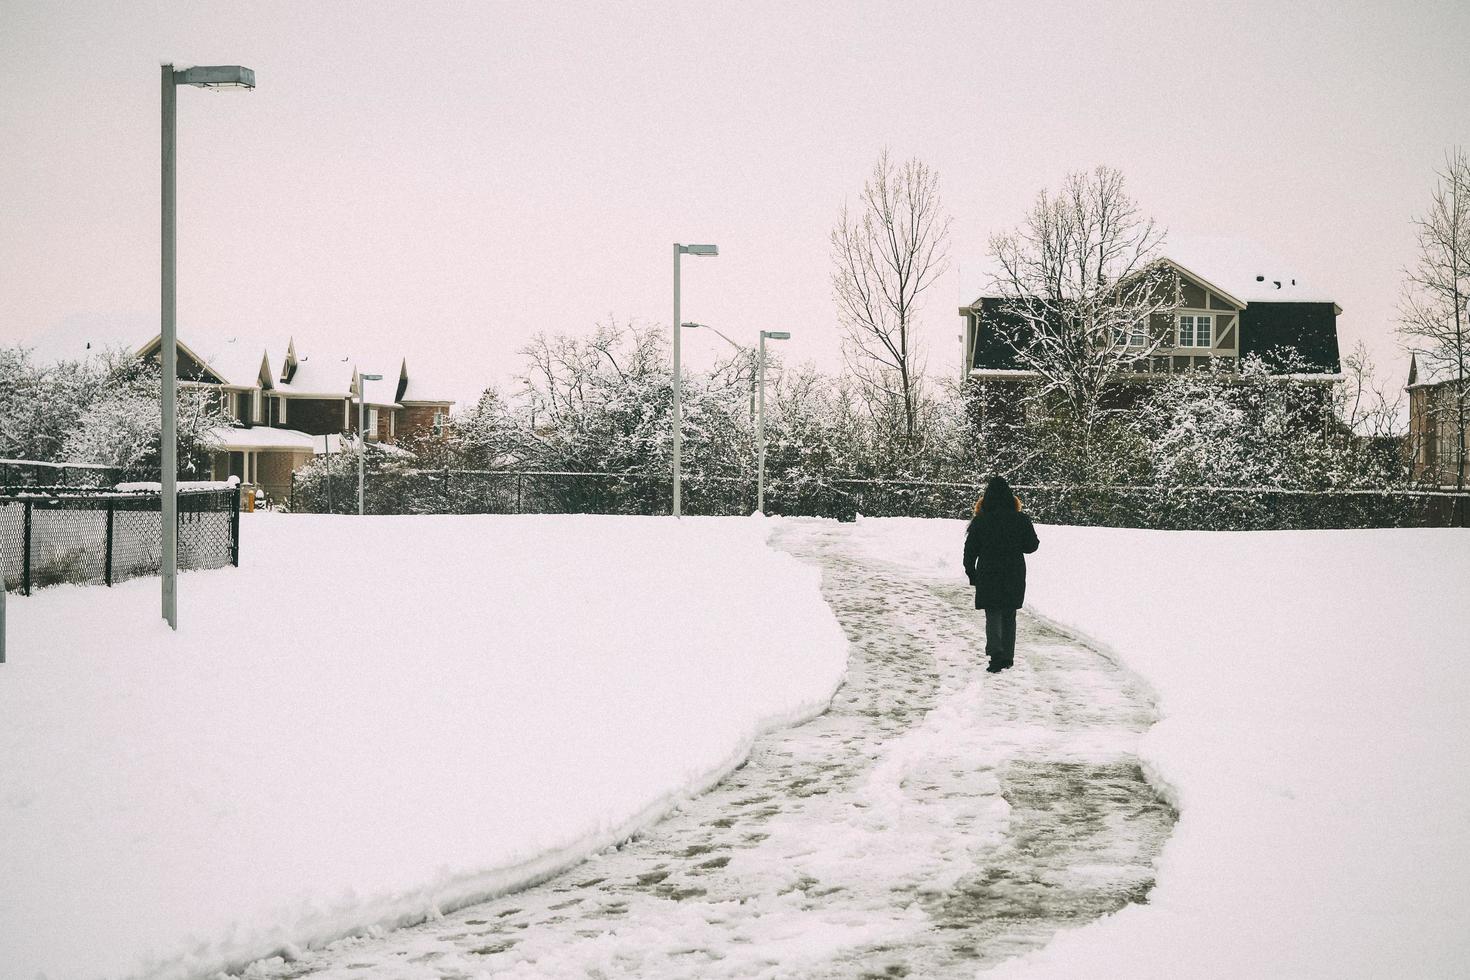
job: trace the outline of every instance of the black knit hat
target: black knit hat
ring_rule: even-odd
[[[1004,477],[998,475],[991,478],[987,485],[982,501],[982,511],[991,513],[1016,509],[1016,499],[1011,487]]]

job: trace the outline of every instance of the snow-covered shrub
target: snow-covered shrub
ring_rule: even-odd
[[[29,350],[18,346],[0,347],[0,458],[26,459],[50,462],[62,461],[67,438],[82,416],[104,390],[108,367],[102,358],[80,361],[63,361],[52,364],[38,364]]]
[[[107,464],[117,468],[124,480],[151,477],[158,472],[162,425],[161,398],[161,373],[158,365],[130,357],[113,366],[99,395],[84,409],[65,438],[63,453],[67,458]],[[207,471],[211,429],[231,426],[231,420],[212,393],[201,389],[179,388],[177,398],[177,420],[179,476],[200,479]]]

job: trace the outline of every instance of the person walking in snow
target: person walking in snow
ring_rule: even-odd
[[[975,589],[975,608],[984,610],[986,619],[986,653],[990,660],[986,671],[995,673],[1013,666],[1017,611],[1024,603],[1026,576],[1025,554],[1037,552],[1039,542],[1030,518],[1021,511],[1021,503],[1003,477],[995,476],[989,482],[982,498],[976,502],[964,545],[964,567],[968,579]]]

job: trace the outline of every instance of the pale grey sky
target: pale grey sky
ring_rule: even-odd
[[[0,0],[0,342],[142,341],[158,328],[159,62],[247,64],[259,74],[255,93],[179,92],[179,315],[181,332],[257,338],[277,350],[293,334],[304,352],[396,348],[462,401],[516,369],[516,351],[536,329],[579,331],[607,316],[669,322],[672,241],[718,243],[719,259],[685,261],[684,313],[741,339],[763,328],[792,330],[788,354],[835,368],[839,333],[830,296],[828,235],[844,198],[855,197],[881,146],[938,169],[952,223],[951,272],[930,292],[924,315],[932,370],[958,371],[958,301],[979,291],[987,235],[1016,223],[1036,192],[1072,170],[1107,163],[1123,170],[1140,202],[1177,236],[1244,235],[1294,262],[1301,276],[1338,297],[1345,350],[1365,338],[1396,377],[1405,369],[1391,334],[1402,266],[1412,257],[1412,226],[1447,146],[1470,143],[1470,5],[1454,0],[1401,3],[1058,3],[726,4],[154,2]],[[705,332],[686,336],[691,361],[708,360],[724,343]]]

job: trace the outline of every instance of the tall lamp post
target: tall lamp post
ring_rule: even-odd
[[[365,459],[367,442],[365,428],[365,383],[369,381],[376,381],[381,380],[383,376],[379,374],[360,374],[358,387],[359,413],[359,422],[358,433],[359,439],[358,470],[358,508],[359,516],[364,516],[365,512]]]
[[[681,332],[680,293],[680,277],[681,255],[686,254],[714,257],[718,255],[718,247],[712,244],[683,245],[676,242],[673,246],[673,298],[674,302],[673,331],[673,385],[672,389],[673,431],[673,451],[672,462],[673,492],[672,511],[676,518],[681,517],[681,463],[682,439],[680,336]]]
[[[758,357],[758,411],[757,420],[758,481],[757,510],[764,515],[764,480],[766,445],[764,426],[765,351],[767,339],[776,340],[789,340],[791,335],[788,331],[771,331],[761,330],[760,335]]]
[[[752,368],[751,388],[748,409],[750,417],[754,419],[756,411],[756,383],[754,371],[755,353],[753,349],[735,341],[721,331],[707,324],[689,321],[682,323],[683,328],[696,329],[701,328],[710,330],[742,354],[750,359]]]
[[[162,580],[162,613],[171,628],[177,629],[177,364],[176,312],[176,90],[179,85],[218,89],[233,88],[254,89],[255,71],[239,66],[198,66],[177,71],[171,63],[161,67],[162,91],[161,354],[162,366],[161,506]]]

